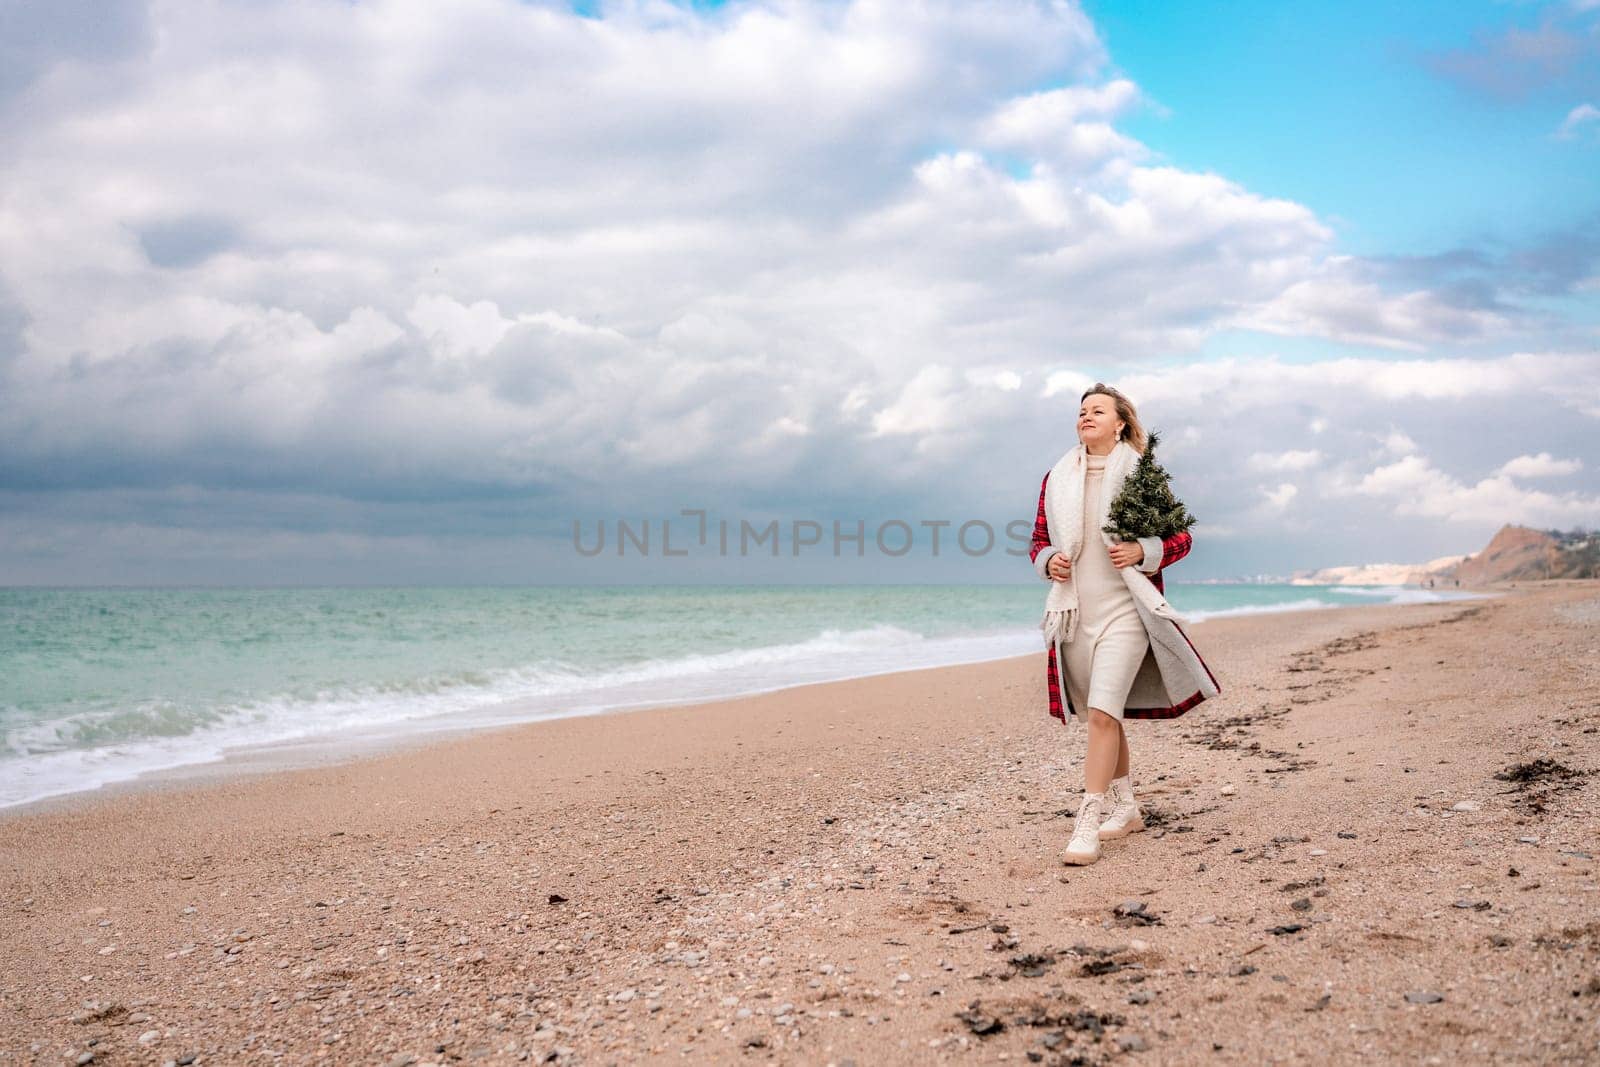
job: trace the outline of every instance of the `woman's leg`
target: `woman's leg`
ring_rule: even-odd
[[[1085,703],[1090,707],[1091,747],[1094,739],[1092,727],[1098,723],[1109,736],[1104,779],[1096,775],[1094,781],[1109,784],[1112,777],[1121,778],[1129,774],[1130,756],[1123,724],[1120,717],[1132,686],[1149,646],[1148,636],[1130,599],[1125,609],[1115,617],[1095,644],[1088,676],[1090,682]],[[1107,708],[1117,708],[1116,715],[1106,712]]]
[[[1121,752],[1126,744],[1121,738],[1121,724],[1113,717],[1098,709],[1090,708],[1088,712],[1088,734],[1084,773],[1086,793],[1102,793],[1106,791],[1118,765]]]

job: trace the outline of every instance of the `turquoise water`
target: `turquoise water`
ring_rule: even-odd
[[[414,735],[649,704],[693,701],[835,678],[1025,654],[1038,650],[1042,585],[1007,586],[653,587],[198,589],[0,589],[0,807],[77,791],[163,769],[214,760],[239,747]],[[1443,594],[1396,588],[1172,584],[1168,599],[1193,620],[1225,614],[1442,598]]]

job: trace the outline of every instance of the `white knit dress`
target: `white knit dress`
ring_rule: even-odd
[[[1106,457],[1088,454],[1083,497],[1085,542],[1078,559],[1073,564],[1073,579],[1077,587],[1081,614],[1074,638],[1065,644],[1066,686],[1073,708],[1087,720],[1088,709],[1094,708],[1122,721],[1126,700],[1150,642],[1128,587],[1110,559],[1108,547],[1094,528],[1104,479]]]

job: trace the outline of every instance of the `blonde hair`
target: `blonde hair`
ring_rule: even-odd
[[[1088,396],[1096,394],[1106,395],[1113,400],[1117,415],[1126,424],[1119,439],[1124,440],[1138,453],[1142,455],[1147,448],[1147,433],[1139,419],[1132,401],[1118,390],[1098,381],[1086,390],[1080,398],[1080,405]]]

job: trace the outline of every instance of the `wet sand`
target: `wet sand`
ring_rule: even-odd
[[[529,724],[330,766],[80,797],[0,819],[0,1061],[26,1063],[296,1063],[739,1062],[905,1064],[944,1062],[1592,1062],[1600,1058],[1600,889],[1595,862],[1600,726],[1600,584],[1523,582],[1491,601],[1345,609],[1213,620],[1189,629],[1225,692],[1177,721],[1129,723],[1136,790],[1154,824],[1083,869],[1060,865],[1077,796],[1084,734],[1046,716],[1042,656],[815,685],[734,700]]]

